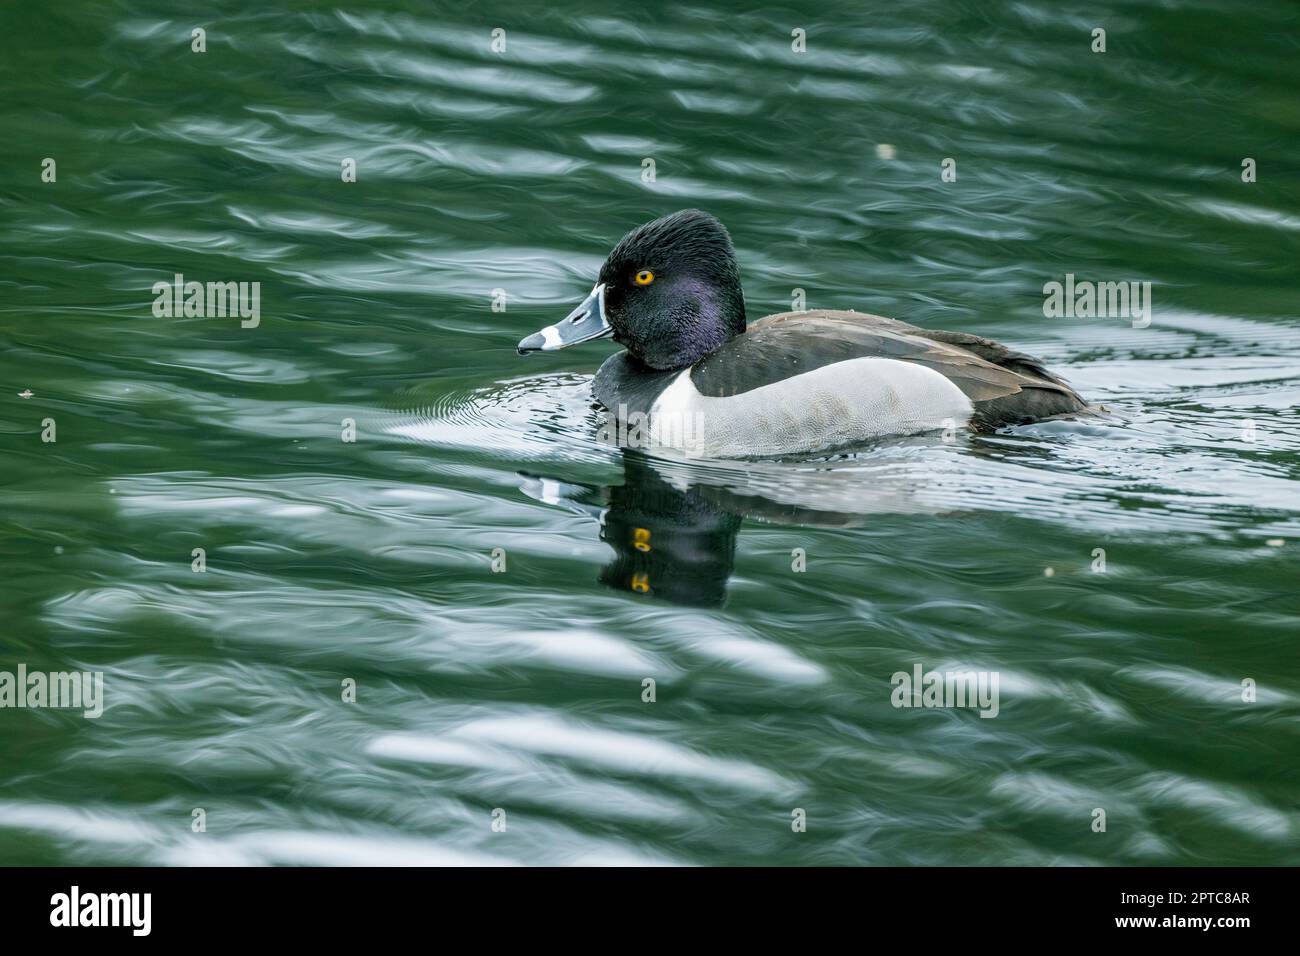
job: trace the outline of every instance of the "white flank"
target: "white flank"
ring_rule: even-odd
[[[654,444],[708,457],[740,457],[782,455],[839,447],[875,437],[912,434],[966,425],[974,407],[962,391],[942,374],[921,364],[883,358],[865,357],[832,364],[734,396],[713,398],[699,394],[687,369],[682,371],[657,399],[650,411],[650,437]]]

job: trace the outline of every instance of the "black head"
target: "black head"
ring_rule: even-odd
[[[666,370],[689,366],[720,348],[728,339],[746,331],[744,302],[734,250],[727,230],[716,218],[700,210],[683,210],[633,229],[618,243],[603,264],[596,285],[586,299],[563,320],[520,341],[519,352],[548,351],[611,335],[634,357],[653,369]]]
[[[630,231],[614,248],[600,270],[599,283],[604,284],[606,316],[616,339],[634,356],[654,369],[674,369],[691,365],[746,329],[744,301],[734,249],[728,231],[714,216],[690,208],[653,221]]]

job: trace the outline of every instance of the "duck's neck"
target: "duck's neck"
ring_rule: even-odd
[[[727,285],[720,291],[719,300],[719,308],[723,323],[728,330],[728,339],[745,332],[747,327],[745,305],[743,291],[738,278],[734,282]]]

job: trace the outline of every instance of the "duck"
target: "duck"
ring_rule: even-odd
[[[778,457],[833,451],[883,438],[932,432],[985,431],[1074,415],[1092,408],[1069,384],[1035,357],[976,334],[926,329],[895,319],[853,311],[818,309],[779,313],[748,322],[736,253],[728,230],[714,215],[687,208],[629,230],[609,253],[588,296],[562,320],[520,340],[518,354],[553,351],[608,337],[624,349],[603,361],[592,381],[593,398],[620,426],[634,424],[631,444],[651,445],[709,458],[732,459]]]

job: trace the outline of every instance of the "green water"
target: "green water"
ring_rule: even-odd
[[[7,6],[0,35],[0,170],[0,671],[102,671],[106,706],[98,720],[67,709],[0,709],[0,862],[35,863],[1247,864],[1300,862],[1300,454],[1300,10],[1290,1],[788,4],[745,13],[698,5],[358,2],[201,5],[85,1]],[[1109,415],[945,442],[940,435],[888,441],[819,462],[708,463],[626,455],[595,440],[588,381],[610,344],[519,358],[518,338],[559,318],[586,293],[607,250],[632,225],[689,205],[715,212],[735,237],[751,317],[789,309],[796,288],[811,307],[852,308],[993,337],[1042,356]],[[1151,281],[1153,321],[1043,316],[1043,285],[1069,273],[1091,281]],[[999,710],[892,707],[891,675],[917,666],[999,675]],[[152,287],[182,273],[187,280],[261,283],[259,325],[228,317],[155,317]],[[1093,27],[1107,29],[1107,52],[1091,52]],[[206,53],[191,51],[191,28],[206,28]]]

